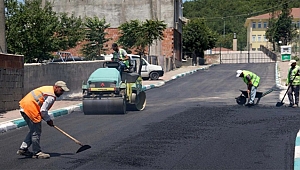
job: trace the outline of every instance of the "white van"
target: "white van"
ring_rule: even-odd
[[[162,67],[158,65],[149,64],[143,57],[142,59],[142,64],[141,75],[143,79],[148,79],[150,78],[152,80],[157,80],[164,75],[164,72]],[[140,56],[138,55],[128,54],[128,55],[131,59],[132,60],[139,60]]]
[[[142,62],[141,75],[144,80],[151,78],[149,79],[154,80],[158,80],[159,78],[160,77],[164,75],[164,72],[162,67],[158,65],[149,64],[144,58],[142,58]],[[139,60],[140,56],[138,55],[128,54],[128,55],[131,59],[132,60]],[[108,55],[106,55],[105,58],[106,61],[110,61],[112,57],[112,54]]]

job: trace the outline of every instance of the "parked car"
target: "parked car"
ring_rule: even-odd
[[[157,80],[164,75],[164,72],[162,67],[161,66],[148,63],[143,57],[142,59],[142,63],[141,74],[142,78],[146,80],[150,78],[152,80]],[[137,60],[139,60],[140,56],[138,55],[128,54],[132,61]]]

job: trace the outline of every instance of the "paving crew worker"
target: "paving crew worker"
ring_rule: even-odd
[[[56,100],[56,98],[61,96],[64,92],[69,90],[65,82],[61,81],[57,81],[54,86],[43,86],[35,89],[30,92],[19,102],[20,106],[20,112],[22,116],[26,122],[30,131],[28,133],[21,145],[19,150],[17,152],[18,155],[28,156],[32,156],[32,158],[50,158],[50,155],[42,152],[40,146],[41,128],[42,120],[46,121],[48,125],[52,127],[54,126],[50,116],[49,117],[48,111],[52,106]],[[27,149],[32,145],[32,153]]]
[[[247,102],[246,106],[252,106],[254,105],[254,101],[256,94],[256,92],[260,82],[260,77],[258,76],[254,73],[250,71],[246,70],[237,70],[236,73],[236,77],[241,77],[246,84],[247,86],[247,93],[250,94],[250,98],[248,104]]]
[[[288,94],[289,102],[290,102],[289,107],[298,107],[299,101],[299,92],[300,82],[300,78],[299,74],[300,68],[297,64],[296,60],[290,60],[290,68],[289,68],[286,82],[286,86],[289,85],[291,85],[287,93]],[[293,93],[294,93],[295,101],[294,101],[293,97]]]
[[[119,61],[120,65],[119,70],[122,71],[126,68],[129,68],[129,56],[128,56],[126,51],[124,49],[117,47],[119,46],[115,43],[112,44],[112,49],[114,50],[113,55],[113,56],[112,60],[115,61]]]

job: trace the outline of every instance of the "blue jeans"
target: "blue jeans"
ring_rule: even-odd
[[[29,131],[22,144],[20,148],[22,149],[29,148],[31,145],[32,143],[32,150],[34,154],[39,153],[37,152],[41,151],[40,143],[41,129],[41,122],[37,123],[34,123],[25,113],[21,111],[21,114],[24,119],[26,122],[30,131]]]
[[[120,64],[118,69],[120,73],[121,77],[122,75],[122,73],[127,66],[126,67],[125,63],[121,62],[118,63]]]
[[[254,104],[255,97],[256,95],[257,87],[253,86],[251,88],[250,94],[249,98],[250,96],[249,103],[250,104]]]

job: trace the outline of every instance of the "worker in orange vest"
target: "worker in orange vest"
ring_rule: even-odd
[[[46,121],[49,126],[53,127],[54,125],[52,120],[48,113],[48,111],[52,106],[56,100],[56,98],[61,96],[64,92],[69,90],[65,82],[61,81],[57,81],[54,86],[43,86],[35,89],[30,92],[19,102],[20,106],[20,112],[22,116],[26,122],[30,130],[21,145],[19,150],[17,152],[18,155],[29,156],[33,158],[50,158],[50,155],[42,152],[40,146],[41,128],[41,124],[42,120]],[[27,149],[32,145],[32,153]]]

